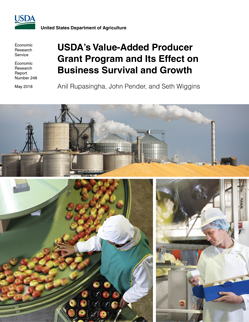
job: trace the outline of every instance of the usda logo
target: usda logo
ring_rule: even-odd
[[[15,15],[15,29],[35,29],[35,21],[34,16],[24,15]]]

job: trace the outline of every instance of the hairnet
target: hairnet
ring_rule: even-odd
[[[105,240],[118,244],[124,244],[133,238],[135,233],[135,229],[133,225],[122,215],[114,215],[116,216],[109,217],[100,228],[98,232],[99,237]]]
[[[219,219],[215,220],[206,225],[201,228],[202,230],[202,232],[207,229],[210,228],[226,230],[227,231],[230,226],[230,224],[225,220],[227,219]]]

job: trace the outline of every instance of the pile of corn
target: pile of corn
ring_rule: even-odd
[[[181,164],[181,165],[173,163],[166,164],[154,163],[134,163],[124,167],[105,173],[99,176],[106,177],[170,177],[249,177],[249,166],[243,165],[236,166],[224,165],[204,165],[200,166],[195,164],[187,163]]]

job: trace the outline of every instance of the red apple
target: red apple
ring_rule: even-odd
[[[33,272],[35,273],[32,273],[30,277],[31,277],[31,280],[36,280],[39,275],[39,273],[37,272]]]
[[[65,258],[63,256],[59,256],[61,257],[58,257],[59,262],[61,263],[65,261]]]
[[[31,262],[35,263],[36,265],[39,261],[40,260],[36,257],[33,257],[31,260]]]
[[[12,288],[11,290],[10,290],[8,286],[6,286],[2,287],[2,290],[1,290],[3,294],[7,294],[9,291],[14,291],[16,290]]]
[[[0,294],[0,299],[3,303],[3,301],[7,301],[9,299],[7,295],[6,294],[2,294],[1,296]]]
[[[92,191],[95,193],[98,191],[99,187],[96,183],[92,188]]]
[[[88,266],[90,264],[90,260],[91,259],[87,258],[82,262],[86,265],[84,266]]]
[[[76,271],[72,271],[74,272],[70,273],[69,277],[71,277],[69,278],[73,280],[76,279],[78,276],[78,272]]]
[[[0,284],[2,287],[10,285],[9,284],[6,280],[2,280],[1,279]]]
[[[106,291],[105,290],[102,294],[103,298],[109,298],[110,297],[110,293]]]
[[[91,186],[94,186],[96,184],[96,180],[94,179],[90,179],[89,184],[90,182]]]
[[[117,301],[113,301],[111,304],[111,308],[115,310],[116,309],[119,307],[119,303]]]
[[[77,222],[73,222],[70,226],[71,229],[74,230],[76,229],[78,225]]]
[[[109,209],[109,205],[105,204],[103,207],[106,213]]]
[[[53,287],[53,282],[49,282],[45,284],[45,289],[48,290],[52,289]]]
[[[27,266],[26,265],[22,265],[18,267],[18,270],[21,272],[25,272],[23,271],[27,270]]]
[[[93,207],[96,205],[96,200],[95,199],[91,199],[89,203],[90,206]]]
[[[97,202],[95,206],[95,208],[99,210],[102,206],[102,204],[98,202]]]
[[[8,263],[6,263],[2,265],[3,270],[6,270],[11,269],[11,265]]]
[[[88,290],[84,290],[81,292],[81,296],[84,298],[87,298],[89,295],[89,291]]]
[[[32,294],[33,297],[35,298],[40,297],[42,292],[37,290],[35,290]]]
[[[28,294],[32,294],[34,292],[35,288],[36,287],[30,286],[29,286],[26,291]]]
[[[79,219],[81,219],[81,213],[80,215],[79,213],[75,215],[74,220],[76,222],[78,222]]]
[[[105,212],[105,211],[104,207],[101,207],[98,211],[98,215],[102,215],[103,216]]]
[[[88,304],[87,300],[84,299],[80,301],[80,306],[82,307],[86,307]]]
[[[74,187],[76,190],[80,189],[82,185],[80,181],[76,181]]]
[[[13,271],[10,269],[6,270],[5,269],[4,274],[5,276],[9,276],[13,275]]]
[[[72,262],[70,265],[70,269],[73,270],[75,270],[77,267],[77,263],[76,262]]]
[[[54,267],[55,267],[59,266],[60,262],[58,258],[56,259],[54,259],[53,262]]]
[[[83,202],[84,201],[88,200],[89,196],[89,194],[87,193],[83,193],[82,198]]]
[[[73,309],[69,309],[67,313],[69,317],[74,317],[76,314],[75,310]]]
[[[74,244],[75,246],[75,241],[72,239],[71,238],[68,242],[69,244],[73,246]]]
[[[85,264],[82,262],[77,265],[77,268],[80,272],[85,266]]]
[[[78,311],[78,316],[81,317],[85,317],[86,315],[86,311],[82,309]]]
[[[20,294],[16,294],[13,299],[17,302],[17,301],[21,301],[22,299],[22,295]]]
[[[109,201],[110,203],[114,203],[116,201],[116,197],[113,193],[110,197]]]
[[[61,270],[65,270],[67,266],[67,263],[65,262],[61,262],[59,265],[59,269]]]
[[[14,298],[14,297],[16,294],[16,292],[14,291],[9,291],[7,294],[8,298],[10,299]]]
[[[87,210],[89,208],[89,204],[88,203],[84,203],[83,206],[83,208]]]
[[[15,291],[17,287],[17,285],[13,284],[12,284],[7,287],[6,288],[10,291]],[[2,289],[2,293],[6,293],[8,292],[4,292]],[[4,290],[4,287],[3,288]]]
[[[47,255],[50,253],[50,249],[48,248],[44,248],[43,251],[44,254]]]
[[[70,238],[69,234],[64,234],[62,238],[64,242],[65,241],[68,241]]]
[[[30,276],[26,277],[23,281],[25,285],[26,283],[26,285],[30,283],[31,279],[31,277]]]
[[[44,253],[41,252],[36,255],[36,256],[38,259],[39,260],[43,258],[44,257]]]
[[[117,203],[117,208],[121,209],[124,205],[124,201],[123,200],[119,200]]]
[[[47,275],[45,278],[45,282],[47,283],[51,282],[54,278],[54,276],[52,275]]]
[[[82,216],[86,214],[86,209],[85,208],[81,208],[79,211],[79,213],[81,216],[82,219]]]
[[[20,286],[19,284],[16,288],[16,290],[18,293],[22,293],[24,290],[24,286],[22,283]]]
[[[79,210],[83,208],[83,205],[81,204],[77,204],[75,208],[76,211],[79,212]]]
[[[70,307],[74,307],[77,306],[77,301],[75,299],[71,299],[70,301],[69,299],[69,303]]]
[[[15,280],[14,276],[12,275],[10,275],[6,277],[7,282],[10,284],[14,282]]]
[[[26,294],[22,295],[22,300],[23,302],[27,301],[31,299],[31,295],[29,294]]]
[[[112,296],[114,299],[118,299],[120,296],[119,292],[115,291],[116,292],[113,292]]]
[[[49,271],[49,275],[51,275],[55,276],[57,273],[57,269],[54,268]]]
[[[43,268],[43,266],[39,264],[35,266],[35,271],[37,272],[41,272]]]
[[[15,281],[16,286],[17,285],[19,285],[23,284],[23,281],[21,279],[17,278]]]
[[[20,264],[23,265],[28,265],[26,264],[30,261],[26,258],[25,259],[21,259]]]
[[[42,269],[42,273],[47,274],[48,274],[49,271],[51,267],[47,266],[44,266]]]
[[[58,259],[60,255],[58,252],[53,252],[52,255],[52,259]]]
[[[39,264],[43,266],[46,264],[46,259],[45,258],[41,258],[43,259],[39,260]]]
[[[31,280],[29,285],[34,287],[38,285],[40,283],[36,280]]]
[[[85,240],[83,241],[88,241],[86,240],[90,239],[90,235],[85,235],[83,239]]]
[[[63,286],[69,283],[69,279],[67,278],[63,278],[61,281],[61,285]]]
[[[42,292],[44,290],[45,286],[44,284],[38,284],[35,288],[36,291],[38,291]]]
[[[85,232],[83,231],[78,234],[79,239],[83,238],[85,236]]]
[[[67,206],[67,209],[70,211],[74,209],[74,204],[70,202]]]
[[[31,263],[30,261],[27,265],[28,268],[32,270],[33,268],[34,270],[35,264],[35,263],[31,261]]]
[[[101,319],[105,319],[107,316],[107,312],[103,310],[101,311],[100,311],[99,315]]]
[[[61,286],[61,279],[57,279],[53,281],[53,286],[56,288],[60,286]]]
[[[67,257],[65,260],[66,263],[70,265],[74,260],[74,258],[72,257]]]
[[[99,288],[101,285],[99,281],[95,281],[93,284],[94,289],[95,288]]]
[[[107,282],[104,282],[104,288],[109,289],[111,287],[111,283],[109,281],[105,281]]]
[[[9,262],[12,266],[14,266],[18,263],[18,259],[13,257],[13,258],[10,259]]]
[[[73,213],[74,212],[71,211],[67,212],[66,217],[66,219],[71,220],[73,217]]]
[[[37,277],[37,281],[40,283],[43,283],[45,280],[46,276],[44,275],[40,275]]]

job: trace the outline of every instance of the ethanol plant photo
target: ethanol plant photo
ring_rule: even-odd
[[[3,139],[0,144],[1,161],[0,174],[4,177],[68,177],[73,176],[138,177],[247,177],[249,173],[249,154],[246,148],[249,132],[247,121],[249,114],[249,105],[243,105],[104,105],[78,105],[63,104],[59,105],[0,105],[0,132]]]

